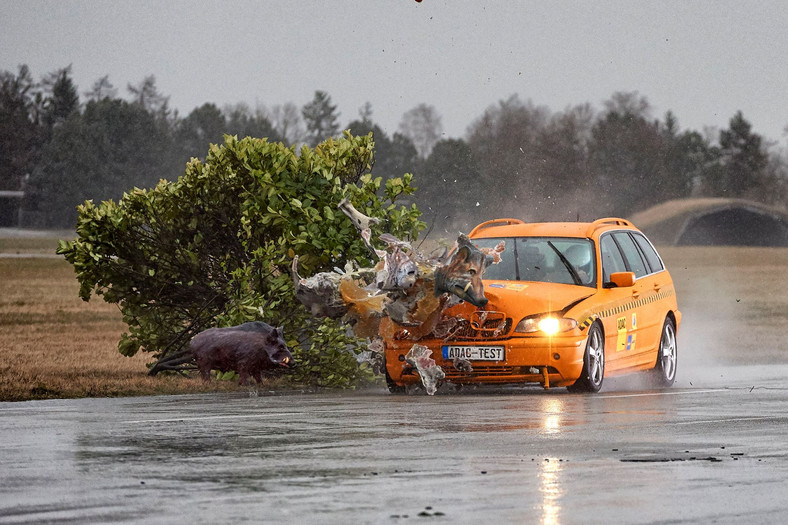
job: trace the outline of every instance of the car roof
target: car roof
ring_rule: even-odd
[[[535,236],[554,237],[574,237],[587,238],[598,237],[599,233],[613,229],[625,229],[639,231],[629,222],[624,219],[611,217],[612,218],[602,218],[592,222],[547,222],[527,223],[517,219],[496,219],[484,222],[475,227],[469,234],[469,238],[525,237]]]

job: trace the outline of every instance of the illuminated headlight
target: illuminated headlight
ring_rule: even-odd
[[[548,316],[529,317],[521,320],[515,328],[515,332],[522,333],[535,333],[540,331],[549,336],[562,332],[570,331],[578,326],[577,320],[567,318],[560,318],[548,315]]]

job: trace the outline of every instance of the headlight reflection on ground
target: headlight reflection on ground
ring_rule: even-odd
[[[540,481],[540,490],[542,494],[542,517],[541,521],[542,525],[552,525],[560,523],[561,499],[563,493],[560,476],[562,465],[557,458],[545,458],[542,462],[541,466]]]
[[[542,426],[544,433],[549,434],[558,434],[561,430],[562,415],[564,410],[564,405],[562,400],[557,398],[550,398],[545,401],[543,409],[544,415]]]
[[[561,499],[563,492],[560,476],[562,468],[562,462],[557,458],[550,457],[543,460],[541,464],[540,479],[540,491],[542,495],[542,525],[552,525],[560,523]],[[561,432],[565,408],[565,403],[562,398],[548,397],[543,400],[542,409],[543,414],[542,425],[543,434],[557,434]]]

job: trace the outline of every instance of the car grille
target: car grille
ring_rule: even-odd
[[[512,319],[506,317],[504,313],[493,311],[475,311],[470,320],[461,320],[455,329],[446,339],[459,341],[466,340],[492,340],[505,338],[508,334],[512,327]]]
[[[469,379],[479,377],[531,376],[533,377],[541,377],[542,373],[540,367],[520,366],[490,365],[480,365],[474,364],[471,372],[461,372],[451,366],[441,366],[448,381],[454,380]],[[557,369],[551,366],[546,368],[549,375],[560,375]]]
[[[451,367],[443,367],[447,379],[464,378],[470,378],[480,376],[509,376],[514,374],[515,367],[511,366],[480,366],[474,365],[472,372],[461,372]]]

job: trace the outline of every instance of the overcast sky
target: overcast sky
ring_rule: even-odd
[[[464,137],[467,126],[489,106],[513,94],[556,111],[588,101],[597,109],[616,91],[637,91],[651,102],[654,117],[662,118],[667,110],[675,112],[681,128],[702,131],[706,126],[725,127],[738,109],[760,134],[785,145],[788,109],[788,1],[764,1],[594,2],[447,0],[219,1],[68,1],[0,0],[0,69],[15,71],[19,64],[28,64],[36,77],[70,64],[81,94],[105,74],[125,97],[126,87],[153,73],[159,89],[183,116],[207,101],[220,106],[240,102],[270,106],[293,101],[299,107],[310,101],[316,89],[328,91],[339,111],[342,126],[357,117],[359,107],[370,101],[374,120],[390,134],[396,130],[403,113],[421,102],[436,106],[448,136]]]

